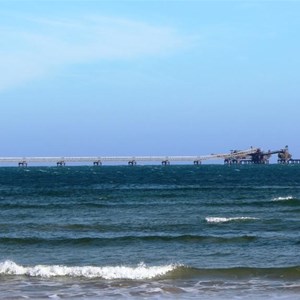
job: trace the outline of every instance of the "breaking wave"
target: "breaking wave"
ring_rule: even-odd
[[[76,277],[91,278],[114,279],[126,279],[137,280],[150,279],[162,276],[170,272],[179,267],[179,265],[172,264],[163,266],[147,266],[142,263],[135,267],[121,266],[108,266],[104,267],[88,266],[74,266],[52,265],[37,265],[32,267],[28,267],[16,264],[15,262],[8,260],[0,263],[0,275],[13,275],[48,278],[55,277]]]
[[[266,279],[300,279],[300,266],[283,267],[275,268],[236,267],[230,268],[195,268],[186,266],[179,264],[172,264],[160,266],[146,266],[143,262],[135,267],[123,266],[106,266],[102,267],[92,266],[75,266],[53,265],[47,265],[25,266],[19,265],[12,261],[7,260],[0,263],[0,275],[14,276],[22,276],[46,278],[61,277],[83,278],[90,279],[98,278],[108,280],[118,280],[122,279],[127,280],[167,279],[198,278],[224,278],[228,279],[245,278],[256,278],[260,277]]]
[[[292,200],[296,199],[292,196],[288,196],[284,197],[276,197],[271,200],[273,201],[283,201]]]
[[[205,218],[206,222],[211,223],[223,223],[235,221],[245,221],[252,220],[256,220],[259,218],[251,217],[207,217]]]
[[[299,197],[289,196],[278,196],[280,197],[276,197],[272,198],[272,202],[282,206],[282,205],[286,206],[299,207],[300,203],[300,201]]]

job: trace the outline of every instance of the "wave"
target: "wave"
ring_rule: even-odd
[[[193,277],[201,279],[206,278],[211,278],[209,279],[217,278],[229,280],[233,279],[254,278],[275,279],[279,280],[294,279],[300,280],[300,266],[283,267],[273,268],[242,267],[224,268],[194,268],[183,266],[179,266],[170,273],[166,274],[172,278],[184,278]]]
[[[258,218],[252,217],[206,217],[205,219],[207,223],[225,223],[235,221],[245,221],[254,220],[258,220]]]
[[[167,242],[190,243],[212,243],[216,244],[221,243],[236,243],[251,242],[257,240],[259,237],[248,235],[226,236],[228,237],[221,236],[209,235],[205,236],[197,235],[173,235],[175,236],[167,235],[146,235],[142,236],[127,236],[105,237],[97,237],[69,238],[63,237],[49,239],[43,238],[34,237],[22,238],[4,237],[0,238],[0,242],[3,246],[4,244],[27,245],[38,245],[45,244],[48,246],[57,246],[61,245],[66,246],[71,245],[82,246],[89,245],[98,246],[102,246],[114,244],[119,243],[142,242],[152,242]]]
[[[19,265],[12,261],[8,260],[0,263],[0,276],[22,276],[48,278],[59,277],[67,277],[92,279],[96,278],[108,280],[123,279],[134,280],[161,279],[210,278],[223,278],[227,280],[233,279],[252,278],[277,279],[281,280],[292,279],[300,280],[300,266],[283,267],[275,268],[236,267],[232,268],[194,268],[178,264],[173,264],[158,266],[147,266],[143,262],[134,267],[128,266],[76,266],[54,265],[47,265],[25,266]]]
[[[142,263],[135,267],[121,266],[108,266],[104,267],[88,266],[76,266],[52,265],[38,265],[31,267],[19,265],[12,261],[8,260],[0,263],[0,275],[12,275],[47,278],[56,277],[74,277],[91,278],[114,279],[125,279],[140,280],[156,278],[163,276],[177,268],[178,268],[178,265],[173,264],[161,266],[147,266]]]
[[[120,204],[108,204],[88,203],[73,203],[67,202],[69,203],[49,203],[51,204],[43,203],[31,204],[27,203],[23,204],[17,203],[1,203],[0,206],[1,209],[42,209],[40,210],[49,209],[69,209],[71,205],[72,209],[79,209],[87,207],[104,208],[114,207]]]
[[[300,206],[300,199],[296,197],[292,196],[278,196],[280,197],[276,197],[272,198],[272,202],[277,205],[283,206],[298,207]]]
[[[285,197],[276,197],[271,200],[274,201],[283,201],[293,200],[297,199],[292,196],[287,196]]]

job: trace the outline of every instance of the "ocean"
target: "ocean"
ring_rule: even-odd
[[[199,165],[141,166],[126,166],[4,167],[0,167],[0,299],[205,299],[300,299],[300,165]]]

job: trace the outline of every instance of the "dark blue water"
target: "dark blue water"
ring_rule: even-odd
[[[300,293],[300,166],[261,165],[241,166],[202,165],[198,166],[132,166],[0,168],[0,298],[86,298],[90,299],[107,298],[200,298],[205,299],[254,298],[295,299]]]

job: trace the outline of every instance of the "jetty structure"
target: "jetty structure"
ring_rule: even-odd
[[[193,156],[82,156],[48,157],[0,157],[0,164],[5,164],[14,163],[21,167],[25,167],[31,164],[55,164],[58,166],[64,166],[69,163],[84,164],[91,164],[98,167],[104,163],[113,164],[122,164],[135,165],[139,163],[160,163],[163,165],[168,165],[171,163],[193,163],[194,165],[198,165],[207,160],[224,160],[224,164],[268,164],[271,155],[278,154],[278,164],[300,164],[300,159],[292,159],[292,155],[290,154],[287,145],[285,148],[278,150],[265,152],[258,148],[252,147],[245,150],[233,150],[228,153]]]
[[[277,163],[282,164],[298,164],[300,163],[300,159],[292,159],[292,155],[289,151],[288,146],[285,146],[285,148],[277,150],[272,150],[274,151],[269,150],[266,152],[262,151],[260,148],[256,148],[256,151],[247,154],[243,156],[238,155],[234,157],[225,158],[224,163],[227,164],[269,164],[269,160],[273,154],[277,154],[278,158]],[[233,153],[235,152],[234,150]]]

